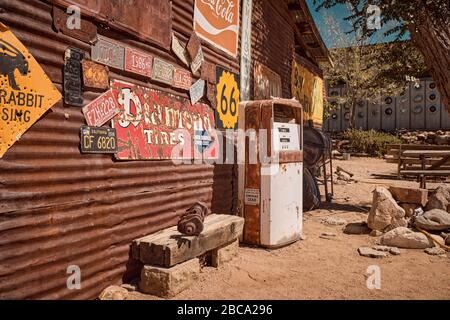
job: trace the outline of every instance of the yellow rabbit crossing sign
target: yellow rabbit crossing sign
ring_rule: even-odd
[[[0,23],[0,158],[2,158],[6,151],[48,110],[61,99],[61,95],[36,61],[24,46],[4,24]]]

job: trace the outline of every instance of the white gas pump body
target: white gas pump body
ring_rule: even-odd
[[[240,166],[240,176],[241,180],[239,198],[241,214],[245,219],[243,242],[251,244],[256,244],[264,247],[273,248],[284,246],[299,240],[302,234],[303,221],[303,162],[302,111],[300,103],[290,100],[258,101],[247,103],[243,106],[245,116],[247,125],[244,127],[241,123],[241,128],[257,130],[258,142],[264,138],[259,136],[267,131],[269,136],[267,140],[269,145],[267,155],[271,159],[270,163],[261,162],[256,165],[249,164],[249,154],[265,152],[260,145],[257,149],[247,150],[246,162],[245,166]],[[287,118],[280,118],[275,115],[286,109]],[[258,161],[262,160],[258,156]]]

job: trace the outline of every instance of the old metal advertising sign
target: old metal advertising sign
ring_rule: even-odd
[[[216,125],[218,129],[236,129],[237,127],[239,110],[240,94],[239,75],[231,72],[220,67],[217,67],[217,72],[216,99],[217,103],[216,112]]]
[[[236,57],[238,49],[239,21],[239,0],[196,0],[194,10],[194,30],[201,38],[234,57]]]
[[[217,96],[216,90],[216,86],[215,84],[207,83],[207,98],[210,103],[212,108],[215,109],[217,108],[217,100],[216,96]]]
[[[116,130],[111,128],[102,127],[98,127],[82,126],[80,130],[80,134],[81,152],[84,153],[107,154],[113,154],[117,152],[117,139]]]
[[[124,69],[126,71],[142,75],[150,78],[152,74],[153,56],[147,54],[133,49],[128,47],[125,50],[125,64]]]
[[[66,11],[54,5],[53,10],[53,22],[55,29],[59,31],[68,36],[73,37],[84,42],[89,43],[95,39],[97,35],[97,26],[91,22],[85,19],[80,19],[80,28],[69,28],[68,23],[70,16]]]
[[[190,72],[179,68],[175,68],[174,70],[173,77],[173,81],[172,85],[177,88],[182,88],[180,89],[188,90],[191,88],[192,84],[192,76]]]
[[[202,66],[201,69],[201,78],[205,80],[209,83],[215,84],[216,82],[216,65],[205,61]]]
[[[241,81],[240,85],[241,93],[241,100],[246,101],[250,100],[250,93],[251,71],[251,51],[252,17],[252,10],[253,0],[243,0],[242,5],[242,20],[241,43],[241,61],[240,65],[241,67],[240,71]]]
[[[115,115],[119,113],[119,105],[113,94],[111,89],[93,101],[82,109],[84,116],[85,114],[86,121],[89,126],[96,126],[98,127],[104,125],[108,121],[112,119]]]
[[[75,5],[81,9],[83,15],[88,16],[105,25],[126,33],[131,34],[142,40],[151,42],[159,45],[166,49],[170,48],[171,35],[172,29],[172,1],[164,0],[117,0],[113,1],[109,0],[49,0],[53,3],[66,7]]]
[[[105,37],[99,35],[97,41],[91,48],[91,54],[92,60],[109,66],[117,69],[124,70],[125,49],[124,47]]]
[[[280,75],[273,71],[271,69],[260,63],[255,63],[254,74],[254,100],[260,100],[269,99],[272,97],[282,97],[282,83]]]
[[[195,32],[193,32],[187,45],[187,50],[191,58],[191,69],[194,74],[200,69],[204,61],[204,56],[200,40]]]
[[[194,104],[198,102],[204,96],[205,92],[205,84],[206,84],[205,80],[201,79],[200,79],[195,83],[193,84],[189,91],[190,93],[191,103]]]
[[[324,83],[322,78],[314,74],[304,67],[294,59],[292,64],[291,87],[292,96],[296,98],[301,103],[303,107],[305,120],[313,120],[314,123],[320,125],[323,123],[323,97]]]
[[[200,49],[198,52],[198,53],[192,61],[191,64],[191,69],[194,74],[196,74],[201,67],[204,61],[204,57],[202,49],[200,47]]]
[[[158,58],[154,58],[152,75],[152,79],[156,81],[171,85],[173,81],[174,66],[173,65]]]
[[[89,60],[82,60],[83,77],[84,87],[88,88],[105,90],[109,88],[109,71],[108,67],[101,65]]]
[[[47,111],[61,99],[61,95],[47,76],[34,58],[25,47],[14,35],[6,25],[0,23],[0,115],[0,159],[8,149]]]
[[[65,53],[64,78],[64,99],[65,103],[70,105],[77,106],[83,106],[82,71],[82,67],[81,62],[84,58],[84,54],[81,50],[74,48],[68,48]]]
[[[175,35],[172,35],[172,50],[175,54],[185,66],[190,66],[189,60],[190,60],[188,53],[185,47],[179,40]]]
[[[248,205],[260,205],[260,190],[258,189],[245,188],[245,204]]]
[[[189,100],[149,88],[116,81],[112,85],[114,95],[118,100],[121,111],[112,121],[113,126],[117,131],[119,149],[115,157],[120,160],[165,159],[191,159],[198,157],[199,151],[194,146],[194,130],[200,128],[208,132],[211,137],[211,143],[203,149],[202,158],[216,158],[218,154],[218,141],[213,128],[215,119],[213,112],[207,105],[199,103],[192,105]]]

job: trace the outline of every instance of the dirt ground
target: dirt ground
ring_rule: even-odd
[[[335,166],[339,165],[355,174],[356,183],[335,186],[335,199],[333,204],[305,214],[304,220],[304,233],[306,239],[289,246],[276,250],[267,250],[259,248],[241,246],[238,257],[228,264],[218,269],[207,267],[202,269],[200,281],[188,290],[180,294],[177,299],[331,299],[450,299],[450,256],[429,256],[421,250],[413,250],[401,249],[401,255],[378,259],[361,257],[357,251],[358,247],[376,244],[377,239],[368,235],[347,235],[342,232],[343,226],[328,226],[321,223],[322,219],[330,216],[342,218],[350,222],[366,221],[372,197],[371,191],[378,185],[419,186],[416,181],[400,181],[388,176],[396,171],[396,166],[380,159],[355,158],[349,161],[335,161]],[[373,264],[381,268],[381,289],[368,290],[366,283],[367,268]],[[330,240],[318,238],[323,232],[334,233],[338,236]],[[131,299],[154,299],[154,297],[133,293]],[[438,184],[429,183],[428,188],[435,188]],[[378,174],[373,176],[370,172]]]

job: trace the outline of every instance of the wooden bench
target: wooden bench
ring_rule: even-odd
[[[243,231],[244,219],[240,217],[231,215],[225,215],[213,214],[206,217],[204,223],[204,230],[198,237],[194,236],[185,236],[179,233],[176,226],[161,231],[133,241],[131,249],[132,257],[140,261],[145,264],[169,268],[181,263],[197,257],[209,251],[231,243],[238,239]]]
[[[427,151],[443,151],[450,150],[450,146],[425,145],[415,144],[392,144],[388,146],[388,152],[385,158],[388,163],[396,163],[398,166],[397,175],[400,180],[402,176],[402,171],[407,170],[421,170],[423,162],[425,161],[425,166],[432,166],[439,162],[442,159],[439,157],[428,157],[423,160],[418,157],[414,156],[408,156],[403,153],[406,151],[412,151],[416,150]],[[440,168],[444,170],[450,170],[450,160],[445,163],[441,164]]]
[[[424,189],[426,188],[426,178],[430,176],[437,177],[450,177],[450,170],[448,170],[446,164],[450,163],[450,150],[423,150],[417,149],[415,150],[408,150],[402,151],[399,160],[399,172],[400,176],[405,175],[415,176],[419,177],[421,183],[420,187]],[[400,167],[402,163],[401,158],[410,159],[416,159],[420,161],[420,169],[408,167],[408,168],[401,170]],[[433,160],[434,162],[429,161]]]

